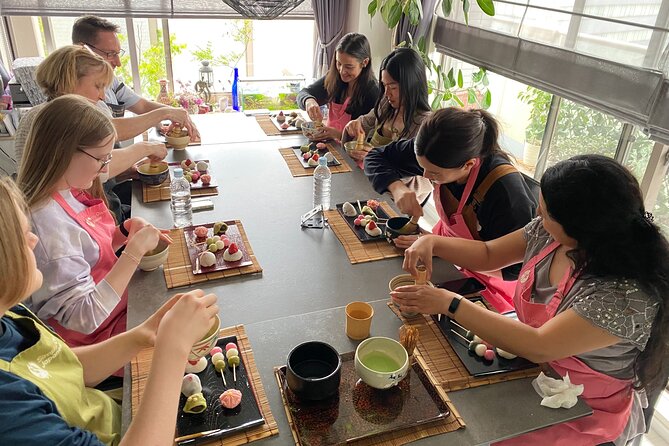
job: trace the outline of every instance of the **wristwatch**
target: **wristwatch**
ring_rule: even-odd
[[[448,311],[451,314],[455,314],[460,304],[460,302],[462,298],[458,296],[454,296],[449,306]]]

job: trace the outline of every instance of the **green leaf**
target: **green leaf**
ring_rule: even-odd
[[[450,83],[453,87],[456,83],[454,75],[454,68],[451,68],[448,73],[447,76],[449,81],[449,85]]]
[[[469,88],[468,91],[468,104],[474,104],[478,102],[475,90],[473,88]]]
[[[453,0],[443,0],[442,3],[442,11],[445,17],[448,17],[451,13]]]
[[[400,3],[396,2],[391,6],[389,14],[387,25],[391,29],[396,27],[400,20],[402,16],[402,8]]]
[[[374,17],[377,11],[377,0],[372,0],[368,5],[368,13],[372,19]]]
[[[443,100],[443,94],[439,93],[437,94],[436,94],[432,102],[431,107],[434,110],[440,108],[442,100]]]
[[[468,0],[463,0],[463,9],[465,21],[465,22],[468,26],[469,13],[470,5],[470,1]]]
[[[487,74],[487,72],[484,72],[483,76],[481,80],[484,86],[488,86],[489,84],[489,80]]]
[[[458,73],[457,84],[459,88],[462,88],[464,84],[462,70],[458,70]]]
[[[461,107],[464,107],[464,104],[457,95],[452,95],[452,99]]]
[[[425,36],[421,36],[418,41],[417,46],[418,48],[421,53],[425,53],[426,51],[426,41]]]
[[[451,101],[453,97],[453,93],[449,90],[444,93],[444,100],[446,100]]]
[[[448,89],[452,88],[456,85],[455,81],[452,77],[450,71],[448,75],[447,75],[440,71],[438,72],[441,74],[442,82],[443,83],[445,88]]]
[[[487,109],[490,107],[491,103],[491,94],[490,90],[486,90],[485,94],[483,96],[482,108]]]
[[[494,16],[495,14],[495,9],[494,5],[493,0],[477,0],[477,2],[481,10],[486,14],[490,16]]]
[[[479,71],[472,74],[472,80],[476,83],[480,82],[483,75],[482,71],[480,69]]]

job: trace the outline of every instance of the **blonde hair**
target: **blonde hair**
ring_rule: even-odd
[[[23,159],[17,178],[18,185],[25,195],[27,204],[31,209],[47,201],[54,191],[54,186],[63,176],[77,151],[89,147],[96,147],[111,135],[115,135],[115,130],[109,118],[95,106],[83,97],[75,95],[65,95],[46,103],[38,113],[33,122],[27,137]],[[106,200],[99,178],[96,178],[90,191],[94,197]]]
[[[5,278],[0,284],[0,302],[14,306],[23,300],[30,284],[29,280],[34,274],[28,261],[30,248],[25,241],[24,231],[21,225],[20,212],[27,216],[27,206],[19,189],[9,177],[0,179],[0,230],[3,234],[0,238],[0,270]]]
[[[35,73],[36,81],[50,100],[63,95],[73,93],[80,79],[95,72],[99,72],[105,81],[105,88],[112,84],[113,78],[113,69],[109,63],[86,47],[73,45],[68,45],[56,50],[40,63]]]

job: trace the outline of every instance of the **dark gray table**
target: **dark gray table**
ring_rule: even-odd
[[[194,214],[194,225],[231,218],[241,220],[257,258],[264,270],[261,274],[243,276],[202,283],[199,288],[218,294],[222,326],[245,324],[272,411],[279,425],[280,435],[262,440],[263,444],[293,444],[292,438],[273,373],[273,367],[284,364],[289,349],[301,342],[314,339],[326,340],[341,352],[353,351],[357,345],[344,335],[344,307],[349,301],[360,300],[371,302],[375,309],[371,334],[396,337],[400,322],[387,307],[388,281],[401,272],[401,258],[351,265],[339,241],[331,230],[305,229],[300,228],[300,216],[311,208],[313,177],[292,177],[277,148],[303,143],[304,137],[298,136],[230,144],[197,146],[170,153],[170,160],[209,159],[218,183],[219,195],[212,198],[216,209]],[[466,422],[467,428],[438,437],[421,440],[422,444],[483,444],[589,414],[590,410],[582,401],[570,410],[542,408],[528,378],[449,393],[450,398]],[[178,290],[166,290],[162,269],[147,273],[138,271],[129,285],[128,327],[136,326]],[[354,172],[332,175],[332,204],[358,199],[379,198],[362,173],[349,159]],[[140,186],[135,184],[132,215],[144,217],[157,226],[169,228],[172,222],[168,202],[142,203]],[[437,260],[432,281],[440,282],[460,276],[452,265]],[[130,402],[130,379],[125,379],[125,401]],[[124,404],[124,426],[129,420],[129,404]]]

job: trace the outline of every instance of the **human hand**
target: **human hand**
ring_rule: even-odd
[[[319,130],[310,138],[308,138],[312,141],[337,140],[341,138],[342,134],[338,129],[331,127],[324,126],[317,129]]]
[[[410,285],[397,288],[390,293],[393,302],[399,305],[402,312],[409,313],[442,314],[446,313],[452,299],[456,294],[444,289],[436,288],[426,285]]]
[[[416,266],[421,262],[426,268],[427,272],[426,279],[429,280],[432,272],[432,261],[434,246],[434,241],[436,236],[428,235],[417,238],[405,251],[404,254],[403,269],[415,277],[417,274]]]
[[[397,237],[393,240],[393,241],[396,247],[402,249],[406,249],[413,245],[413,244],[419,237],[419,235],[401,235]]]
[[[173,123],[179,123],[185,125],[186,122],[189,121],[189,116],[188,111],[183,108],[179,107],[168,107],[161,107],[160,110],[164,112],[161,120],[169,120]]]
[[[142,218],[138,217],[133,217],[126,220],[122,223],[125,227],[128,232],[128,240],[133,237],[135,233],[141,229],[146,226],[152,226],[149,222]],[[160,238],[170,244],[174,241],[170,238],[170,230],[162,229],[158,229],[160,233]]]
[[[129,253],[137,256],[142,257],[147,253],[157,247],[160,240],[164,240],[169,244],[173,241],[165,231],[162,231],[149,224],[143,227],[132,234],[129,234],[126,245],[126,250],[129,250]]]
[[[189,115],[187,113],[187,119],[183,123],[184,126],[188,131],[190,137],[190,141],[193,142],[200,142],[201,140],[201,136],[196,126],[193,122]]]
[[[167,149],[164,143],[157,141],[143,141],[136,143],[136,144],[142,147],[142,153],[152,161],[160,161],[164,159],[167,155]]]
[[[137,342],[140,348],[150,347],[154,346],[158,328],[164,316],[185,293],[178,293],[171,298],[161,306],[161,307],[142,323],[131,330],[135,333]]]
[[[357,139],[359,134],[364,132],[361,124],[359,120],[358,119],[354,119],[354,120],[349,121],[344,128],[344,132],[349,136]]]
[[[391,192],[394,200],[400,211],[405,214],[414,217],[419,217],[423,215],[423,210],[419,203],[415,192],[405,186],[400,188],[395,189]]]
[[[156,344],[164,343],[177,351],[188,352],[196,342],[203,338],[210,329],[215,317],[219,312],[216,294],[209,294],[205,295],[203,290],[197,289],[184,294],[175,296],[166,304],[169,308],[165,309],[164,314],[156,316],[158,320],[158,326],[156,332]],[[162,307],[157,313],[162,312]],[[155,325],[155,320],[150,323]]]
[[[317,101],[313,98],[310,98],[305,101],[305,108],[310,119],[315,122],[323,122],[323,117],[320,107]]]

